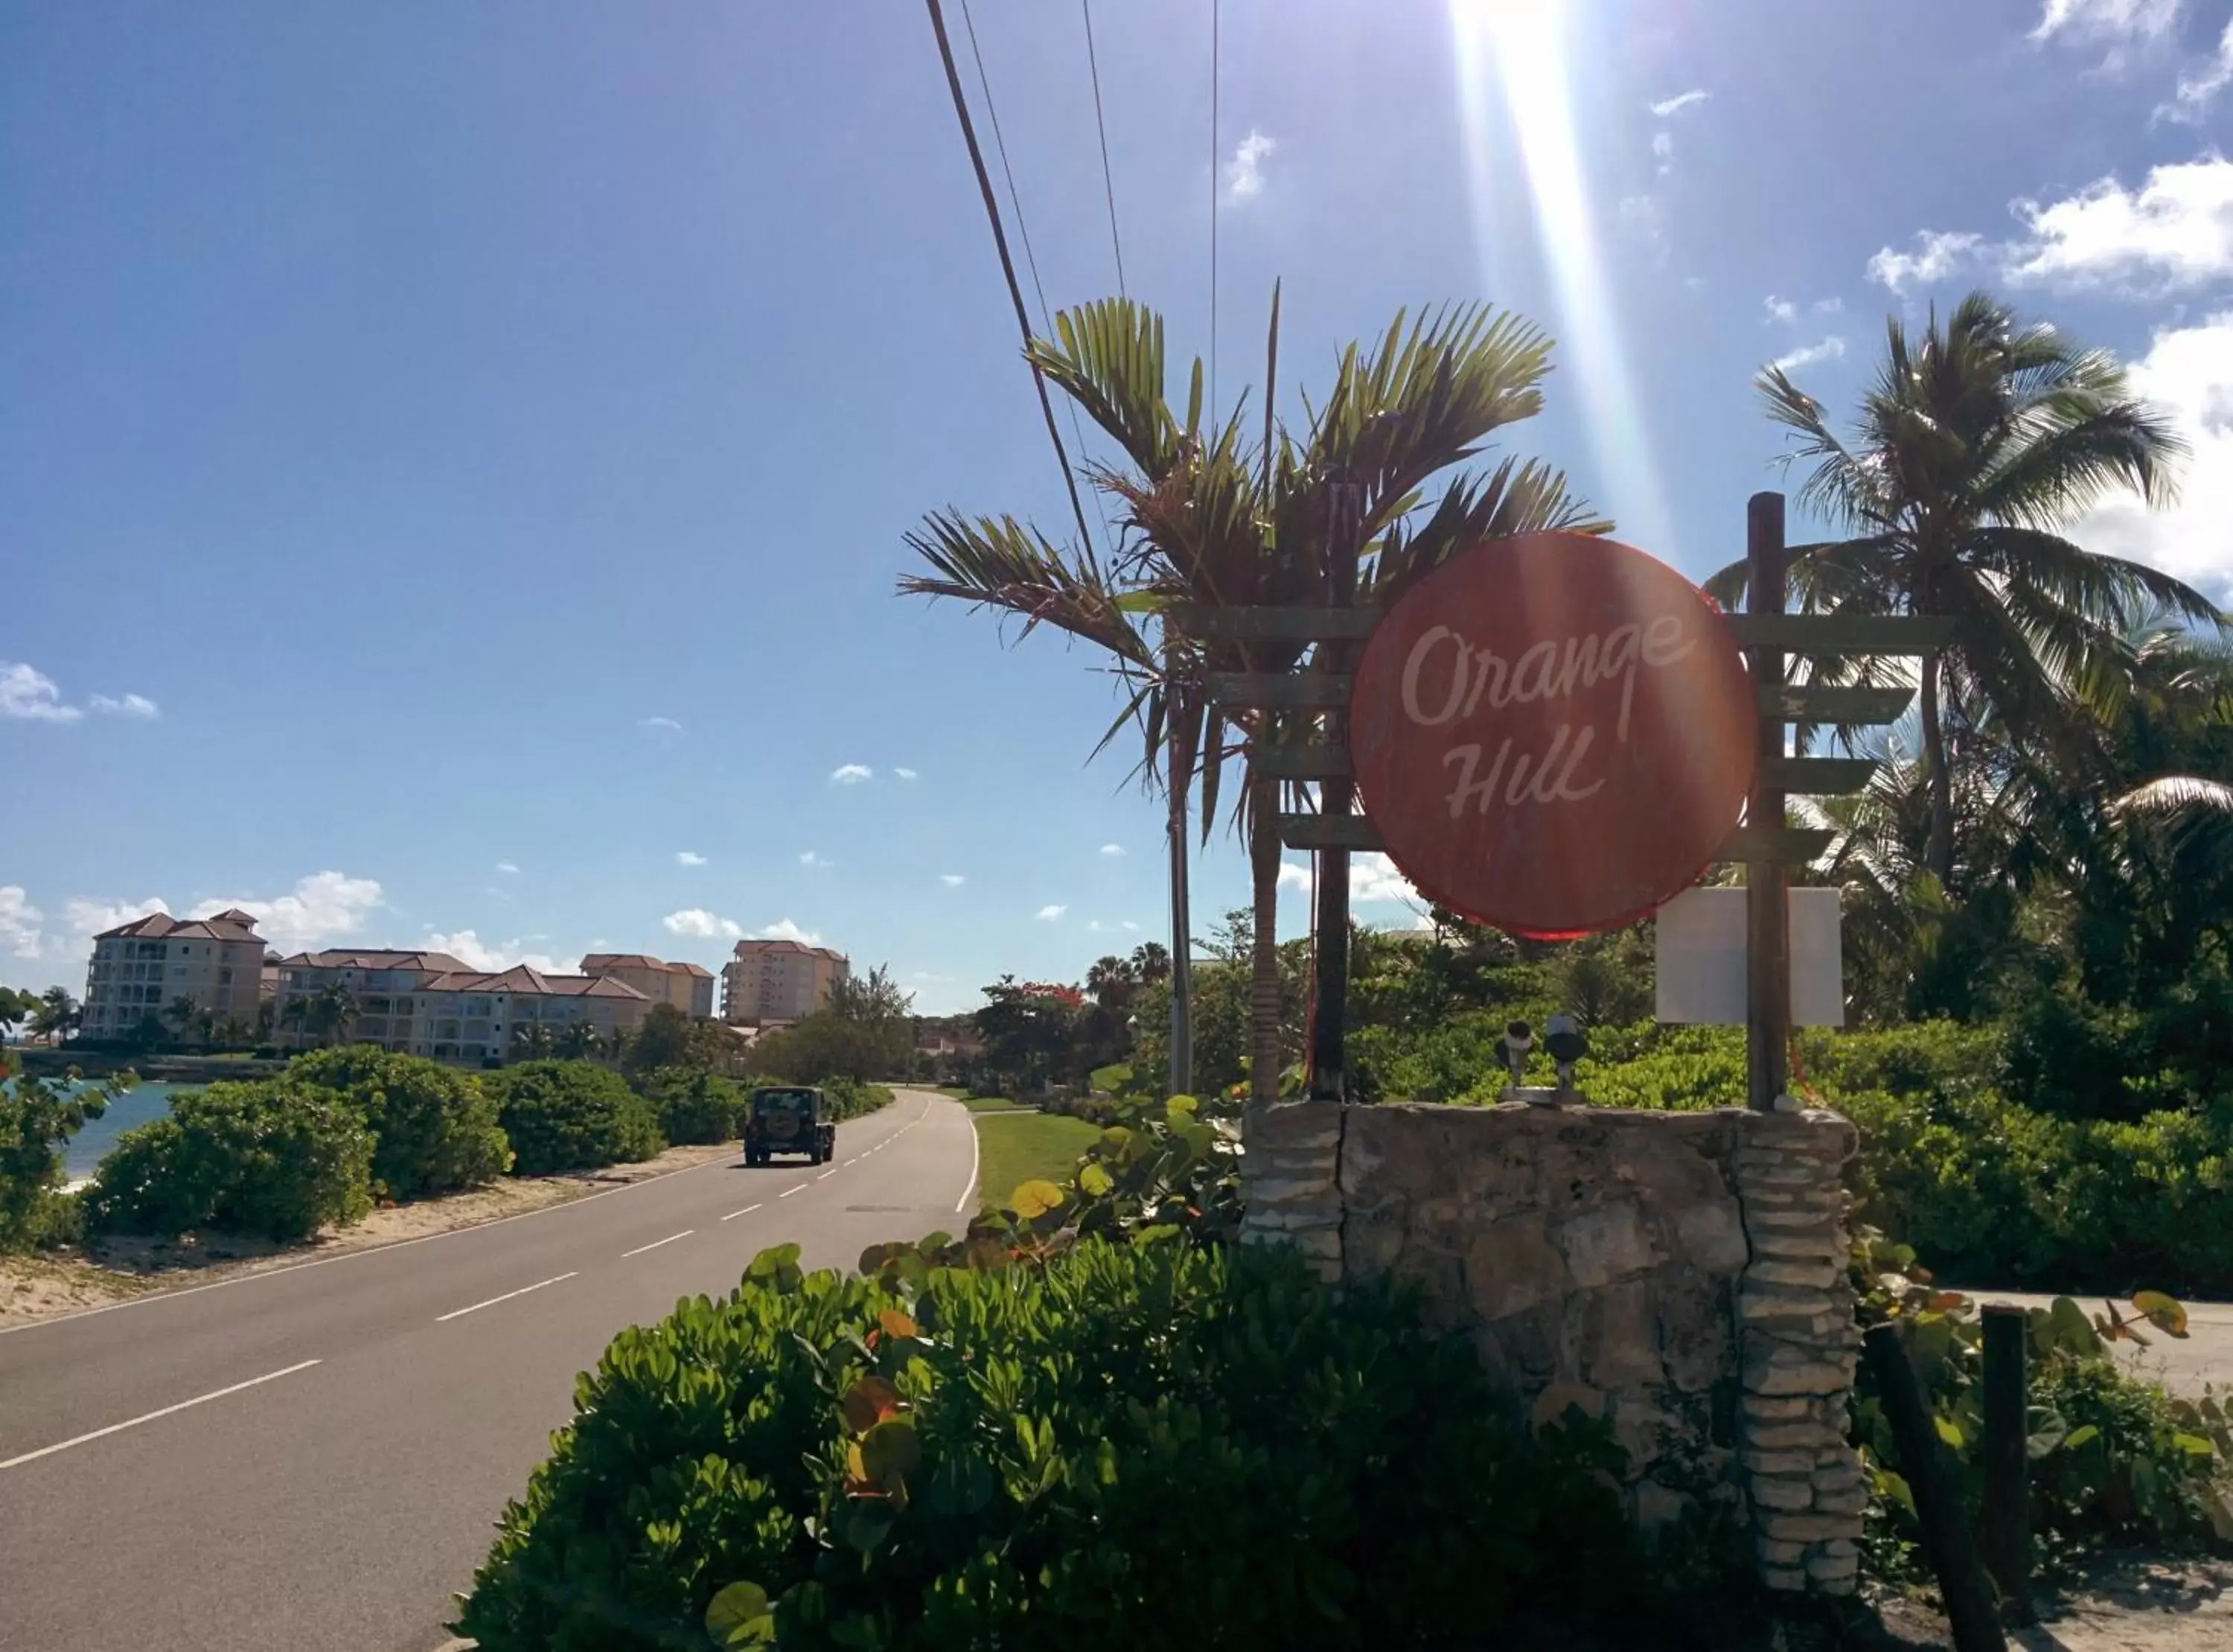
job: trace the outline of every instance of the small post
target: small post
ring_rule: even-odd
[[[1955,1487],[1940,1460],[1936,1427],[1906,1350],[1900,1325],[1888,1323],[1873,1326],[1864,1334],[1864,1347],[1899,1455],[1900,1467],[1914,1498],[1925,1555],[1940,1584],[1957,1652],[2006,1652],[2006,1642],[1989,1581],[1981,1564]]]
[[[1787,872],[1781,861],[1754,860],[1747,865],[1748,1102],[1752,1111],[1770,1112],[1786,1090],[1788,1031],[1790,1024]],[[1747,515],[1748,612],[1781,615],[1786,608],[1785,501],[1781,493],[1765,491],[1749,498]],[[1748,824],[1773,831],[1785,825],[1785,792],[1770,780],[1773,766],[1784,756],[1784,725],[1779,715],[1763,712],[1758,726],[1758,766],[1747,810]],[[1750,650],[1751,673],[1756,686],[1781,688],[1785,681],[1785,655],[1780,648],[1757,647]]]
[[[2028,1463],[2026,1369],[2028,1315],[2022,1306],[1987,1304],[1982,1310],[1982,1456],[1984,1476],[1982,1542],[1985,1563],[1998,1586],[2008,1619],[2021,1625],[2036,1622],[2029,1592]]]
[[[1345,1094],[1345,1024],[1350,936],[1350,855],[1344,848],[1321,849],[1315,894],[1316,960],[1309,1092],[1313,1100],[1341,1101]],[[1364,486],[1351,481],[1330,485],[1328,524],[1329,606],[1338,609],[1353,607],[1358,575]],[[1328,818],[1345,818],[1352,812],[1354,780],[1345,776],[1321,779],[1318,792],[1320,815]],[[1323,740],[1338,749],[1347,746],[1346,713],[1337,711],[1325,713]],[[1348,645],[1322,642],[1318,646],[1334,668],[1346,669]]]

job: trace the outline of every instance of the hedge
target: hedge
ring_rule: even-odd
[[[386,1052],[373,1045],[355,1045],[305,1054],[289,1063],[287,1078],[337,1093],[358,1109],[374,1138],[370,1172],[374,1194],[405,1200],[488,1184],[509,1167],[513,1155],[510,1141],[498,1122],[498,1107],[475,1076],[424,1057]]]
[[[513,1147],[517,1174],[539,1175],[642,1160],[656,1155],[665,1146],[654,1103],[631,1089],[618,1075],[586,1061],[537,1060],[517,1064],[484,1076],[498,1105],[498,1122]]]

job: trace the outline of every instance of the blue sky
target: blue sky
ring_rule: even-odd
[[[133,910],[243,904],[283,946],[445,944],[477,962],[636,948],[718,965],[736,933],[807,933],[900,975],[929,1011],[963,1007],[999,972],[1069,979],[1162,926],[1157,808],[1126,782],[1130,753],[1084,763],[1113,707],[1092,658],[1038,634],[1004,650],[988,620],[894,596],[905,530],[933,506],[1019,511],[1058,532],[1067,512],[921,7],[906,3],[115,3],[0,10],[0,981],[81,989],[87,934]],[[1208,350],[1210,194],[1221,195],[1217,387],[1229,400],[1259,374],[1269,287],[1286,279],[1285,380],[1323,385],[1338,344],[1421,301],[1488,298],[1542,321],[1561,341],[1548,412],[1510,444],[1560,463],[1634,542],[1699,576],[1739,552],[1742,508],[1780,448],[1748,381],[1776,356],[1835,406],[1852,400],[1887,314],[1985,283],[2130,360],[2197,445],[2184,506],[2158,517],[2106,509],[2080,535],[2224,592],[2233,558],[2233,61],[2230,0],[1893,0],[1845,8],[1784,1],[1225,0],[1215,151],[1207,0],[1103,0],[1094,12],[1128,288],[1168,314],[1175,355]],[[1048,299],[1058,308],[1116,287],[1080,16],[1069,5],[976,0],[973,14]],[[1247,894],[1241,858],[1221,840],[1197,871],[1198,924]],[[1398,880],[1365,865],[1363,915],[1405,922]],[[957,0],[948,7],[970,94],[985,117]]]

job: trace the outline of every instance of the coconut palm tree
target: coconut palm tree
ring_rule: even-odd
[[[554,1050],[558,1056],[571,1059],[588,1059],[602,1052],[605,1042],[596,1028],[587,1021],[579,1019],[568,1022],[555,1036]]]
[[[345,1039],[359,1012],[355,998],[346,986],[337,982],[329,984],[310,996],[303,1012],[303,1024],[329,1044],[338,1044]]]
[[[66,988],[55,985],[39,997],[37,1008],[33,1013],[31,1024],[34,1032],[53,1042],[63,1040],[82,1023],[82,1009]]]
[[[1116,446],[1126,465],[1089,464],[1088,478],[1116,504],[1120,543],[1106,569],[1088,548],[1065,553],[1015,520],[935,513],[908,540],[937,572],[902,580],[902,590],[967,600],[1087,636],[1106,650],[1132,689],[1130,702],[1103,742],[1135,721],[1146,736],[1148,774],[1162,761],[1175,835],[1183,842],[1186,792],[1199,779],[1205,832],[1216,814],[1220,778],[1229,761],[1242,766],[1234,822],[1249,847],[1253,901],[1251,1067],[1255,1100],[1275,1098],[1280,1064],[1276,910],[1281,787],[1252,756],[1286,731],[1275,714],[1209,703],[1206,686],[1213,673],[1289,673],[1317,660],[1309,643],[1207,639],[1166,622],[1152,643],[1133,618],[1195,608],[1307,605],[1326,601],[1333,490],[1347,485],[1361,489],[1362,600],[1385,603],[1454,553],[1486,538],[1551,526],[1602,532],[1607,525],[1568,498],[1563,476],[1531,462],[1449,478],[1430,503],[1428,485],[1498,428],[1540,412],[1550,340],[1525,321],[1478,306],[1457,306],[1409,322],[1401,312],[1368,352],[1351,345],[1338,359],[1334,387],[1294,433],[1276,415],[1279,293],[1273,289],[1259,439],[1246,394],[1222,423],[1205,423],[1202,363],[1195,361],[1183,420],[1167,400],[1162,320],[1126,298],[1102,300],[1056,317],[1056,339],[1033,339],[1026,354]],[[1174,1001],[1182,997],[1187,931],[1175,924],[1172,959]]]
[[[190,1036],[202,1009],[199,1002],[192,995],[181,994],[173,999],[165,1011],[162,1018],[183,1042]]]
[[[1954,771],[1990,719],[2025,743],[2065,738],[2071,683],[2128,667],[2123,634],[2137,619],[2160,608],[2191,623],[2219,625],[2217,609],[2185,583],[2141,563],[2082,550],[2063,534],[2091,505],[2122,489],[2158,505],[2175,496],[2172,466],[2184,446],[2164,416],[2132,394],[2123,369],[2107,353],[2080,349],[2043,324],[2025,324],[1989,295],[1972,293],[1942,323],[1935,309],[1919,338],[1896,315],[1888,321],[1885,354],[1850,437],[1833,432],[1824,406],[1772,366],[1757,380],[1769,416],[1797,434],[1791,459],[1813,465],[1799,498],[1849,537],[1794,548],[1787,563],[1802,610],[1943,616],[1955,621],[1952,641],[1920,670],[1921,756],[1931,809],[1924,864],[1945,885],[1956,861]],[[1707,589],[1728,604],[1745,595],[1745,564],[1738,562],[1713,576]],[[1869,680],[1872,667],[1817,672],[1818,680]]]
[[[538,1022],[524,1022],[514,1024],[511,1039],[511,1058],[516,1060],[544,1059],[553,1056],[556,1049],[556,1034],[549,1024]]]

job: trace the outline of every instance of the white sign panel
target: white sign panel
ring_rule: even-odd
[[[1747,894],[1743,888],[1691,888],[1663,906],[1657,914],[1657,1019],[1663,1023],[1742,1024],[1747,1020]],[[1839,1026],[1844,1024],[1839,892],[1833,888],[1795,888],[1789,890],[1790,998],[1793,1024]]]

